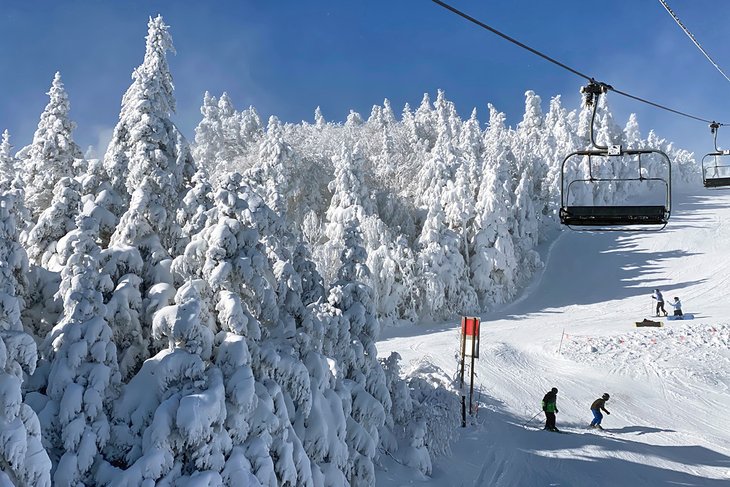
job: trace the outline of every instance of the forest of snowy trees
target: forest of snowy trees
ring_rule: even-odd
[[[3,132],[0,151],[0,486],[97,485],[129,486],[184,485],[318,486],[373,485],[379,456],[387,453],[428,475],[434,455],[446,454],[459,422],[459,407],[447,374],[416,367],[406,373],[396,353],[379,361],[375,345],[381,327],[474,314],[513,300],[542,265],[538,249],[559,231],[560,164],[567,153],[589,145],[590,110],[567,110],[555,96],[544,113],[538,94],[526,92],[524,116],[514,129],[506,125],[506,116],[489,104],[488,120],[479,121],[476,109],[464,120],[442,91],[397,115],[387,99],[366,117],[352,111],[344,123],[328,122],[317,108],[313,123],[285,124],[273,116],[264,123],[253,107],[238,111],[227,94],[205,94],[193,144],[174,125],[174,87],[166,56],[174,50],[168,27],[159,16],[150,20],[143,63],[133,73],[111,141],[102,159],[86,158],[74,139],[69,100],[59,73],[54,78],[32,142],[15,152],[7,131]],[[603,100],[596,115],[596,141],[634,148],[657,147],[671,155],[675,182],[697,178],[694,158],[651,132],[643,139],[633,115],[621,129]],[[584,197],[605,201],[612,195],[599,191]]]

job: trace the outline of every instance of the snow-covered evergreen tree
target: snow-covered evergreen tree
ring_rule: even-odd
[[[76,228],[76,216],[80,213],[81,194],[80,196],[81,186],[76,180],[65,176],[59,180],[54,189],[53,196],[50,206],[41,213],[37,222],[28,233],[24,241],[31,262],[57,272],[60,270],[57,263],[51,261],[56,251],[56,245],[59,239]]]
[[[144,360],[149,357],[148,344],[149,333],[144,330],[142,324],[143,304],[141,290],[142,282],[141,278],[143,263],[137,248],[128,247],[111,247],[102,251],[100,257],[102,272],[109,275],[114,285],[113,291],[108,294],[106,305],[106,319],[114,334],[114,342],[117,346],[119,368],[123,382],[138,370]]]
[[[133,82],[124,95],[119,120],[104,158],[104,165],[111,180],[113,189],[130,205],[129,214],[122,217],[117,231],[119,235],[114,243],[124,242],[133,246],[148,236],[140,228],[153,223],[150,227],[160,238],[160,242],[164,249],[170,249],[179,232],[176,228],[175,212],[188,182],[195,172],[192,156],[186,140],[169,118],[175,110],[174,88],[166,57],[168,51],[174,52],[169,28],[159,16],[149,20],[144,61],[132,74]],[[138,190],[144,190],[144,195],[133,196]],[[131,231],[130,225],[138,227]]]
[[[15,168],[17,161],[12,152],[13,147],[10,143],[10,136],[7,129],[2,132],[2,140],[0,143],[0,185],[5,184],[1,181],[6,181],[8,182],[13,180],[16,174],[16,168]]]
[[[180,289],[175,299],[176,304],[162,308],[154,317],[153,336],[168,343],[168,347],[146,361],[141,369],[123,388],[121,397],[114,405],[113,425],[108,455],[117,466],[127,466],[122,470],[104,462],[97,475],[97,481],[105,485],[143,485],[150,482],[182,483],[203,477],[215,480],[213,485],[221,485],[220,472],[225,464],[225,457],[231,447],[231,441],[222,427],[226,417],[225,398],[225,387],[220,369],[206,365],[212,356],[213,332],[200,320],[201,300],[194,286],[189,284]]]
[[[525,93],[525,110],[522,121],[518,125],[515,134],[516,139],[513,150],[516,161],[516,171],[525,181],[525,188],[535,210],[535,225],[539,227],[542,217],[549,214],[548,202],[550,201],[549,188],[547,184],[548,164],[549,157],[548,152],[549,148],[547,142],[548,138],[541,106],[541,98],[530,90]]]
[[[369,270],[365,263],[367,257],[357,225],[357,220],[352,220],[344,227],[344,248],[341,255],[341,266],[338,272],[338,278],[331,288],[328,300],[331,305],[340,310],[349,328],[351,350],[338,352],[336,356],[340,362],[346,378],[340,391],[347,418],[347,442],[350,453],[346,473],[352,485],[367,485],[375,482],[373,461],[379,441],[380,430],[384,427],[386,416],[390,414],[392,404],[383,370],[377,360],[377,351],[375,347],[380,325],[376,316],[371,290],[365,283],[369,276]]]
[[[548,151],[548,171],[546,184],[548,188],[549,197],[547,214],[551,219],[553,224],[547,219],[543,219],[541,230],[545,228],[546,232],[558,224],[557,215],[561,199],[561,174],[563,170],[562,166],[564,159],[578,147],[574,124],[575,112],[568,112],[562,105],[561,96],[554,96],[550,102],[550,107],[544,121],[548,138],[546,142]]]
[[[190,239],[204,228],[210,211],[213,205],[213,191],[212,186],[203,170],[199,170],[192,178],[192,186],[187,192],[183,198],[176,215],[177,222],[181,229],[181,234],[175,246],[175,254],[182,254]]]
[[[70,103],[58,71],[54,77],[49,93],[49,102],[41,115],[27,158],[23,164],[23,175],[26,185],[26,205],[31,211],[34,219],[51,204],[54,186],[61,178],[74,176],[74,160],[83,157],[83,153],[71,136],[76,124],[69,119]]]
[[[476,215],[474,223],[475,233],[472,245],[470,264],[471,279],[482,308],[506,302],[512,297],[514,292],[514,275],[517,265],[513,238],[511,232],[511,210],[513,206],[512,181],[509,171],[509,163],[511,155],[507,129],[504,125],[505,116],[489,104],[490,114],[489,128],[485,135],[485,163],[475,209]]]
[[[69,247],[60,253],[71,253],[66,260],[59,292],[64,308],[62,318],[45,339],[43,347],[44,359],[50,363],[46,389],[48,401],[40,414],[45,440],[50,446],[50,452],[55,464],[54,483],[58,485],[73,485],[93,483],[92,467],[109,439],[110,427],[107,410],[118,393],[120,378],[115,345],[112,340],[112,331],[106,321],[103,294],[110,290],[111,282],[109,276],[100,272],[99,256],[100,250],[95,241],[98,225],[91,217],[79,217],[74,235],[65,240]]]
[[[37,350],[35,340],[22,329],[21,314],[24,304],[22,294],[27,284],[28,259],[18,240],[18,235],[15,223],[15,199],[12,194],[0,194],[0,466],[12,485],[30,485],[47,487],[51,485],[51,462],[42,444],[40,424],[35,412],[24,400],[21,386],[25,376],[35,372],[37,360]]]
[[[277,118],[272,116],[269,120],[268,127],[259,149],[259,163],[244,175],[247,181],[265,200],[268,205],[276,212],[282,215],[289,210],[290,191],[290,187],[296,187],[292,178],[291,169],[299,166],[296,154],[290,144],[284,140],[283,129],[281,124]]]
[[[217,165],[217,158],[222,140],[220,116],[216,97],[213,96],[206,90],[203,100],[203,104],[200,109],[202,118],[195,130],[195,145],[193,149],[193,155],[198,166],[204,168],[211,173]]]
[[[332,282],[339,265],[340,257],[344,244],[344,232],[347,225],[354,221],[363,222],[368,215],[372,215],[375,211],[375,203],[364,181],[363,170],[364,160],[359,146],[352,150],[343,147],[340,157],[336,160],[335,177],[329,184],[329,189],[332,194],[330,205],[326,213],[327,223],[325,230],[327,242],[320,247],[317,260],[320,264],[326,282]]]

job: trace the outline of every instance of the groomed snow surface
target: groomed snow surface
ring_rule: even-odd
[[[643,233],[566,231],[542,254],[546,263],[543,273],[518,302],[482,316],[480,357],[476,362],[475,396],[480,408],[453,446],[451,456],[435,459],[431,477],[418,477],[385,455],[376,483],[381,487],[408,485],[460,486],[729,486],[730,474],[730,191],[697,189],[694,194],[674,195],[671,221],[663,231]],[[378,349],[383,358],[395,350],[402,356],[404,369],[428,362],[456,376],[459,333],[456,319],[451,323],[384,330]],[[652,289],[660,287],[668,304],[675,295],[681,299],[684,312],[693,314],[695,319],[678,321],[656,318],[665,324],[660,328],[636,328],[634,322],[653,317]],[[542,431],[544,420],[539,401],[551,387],[559,388],[557,426],[569,435]],[[586,429],[592,418],[589,405],[606,391],[610,394],[602,432]]]

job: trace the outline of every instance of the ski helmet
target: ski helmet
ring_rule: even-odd
[[[604,400],[608,400],[610,397],[611,396],[607,393],[604,393],[602,397]]]
[[[551,392],[556,393],[558,393],[558,389],[555,387],[554,386],[551,390]]]

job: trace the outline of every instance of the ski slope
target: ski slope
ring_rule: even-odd
[[[431,477],[420,476],[385,457],[376,485],[383,487],[407,485],[442,486],[659,486],[663,485],[730,486],[730,231],[730,191],[697,189],[693,194],[674,194],[673,214],[665,231],[644,233],[564,231],[544,254],[545,269],[519,300],[505,308],[482,316],[481,351],[475,368],[480,409],[469,427],[463,429],[450,457],[435,460]],[[402,356],[404,369],[425,359],[453,375],[459,330],[455,323],[384,330],[377,349],[382,357],[395,350]],[[633,323],[653,315],[652,289],[660,287],[668,305],[675,295],[681,298],[684,312],[695,314],[692,321],[664,321],[663,328],[636,328]],[[541,432],[544,417],[541,413],[526,427],[521,426],[540,410],[541,397],[552,387],[559,387],[557,426],[571,434]],[[601,432],[586,429],[592,418],[589,405],[605,391],[611,394]]]

